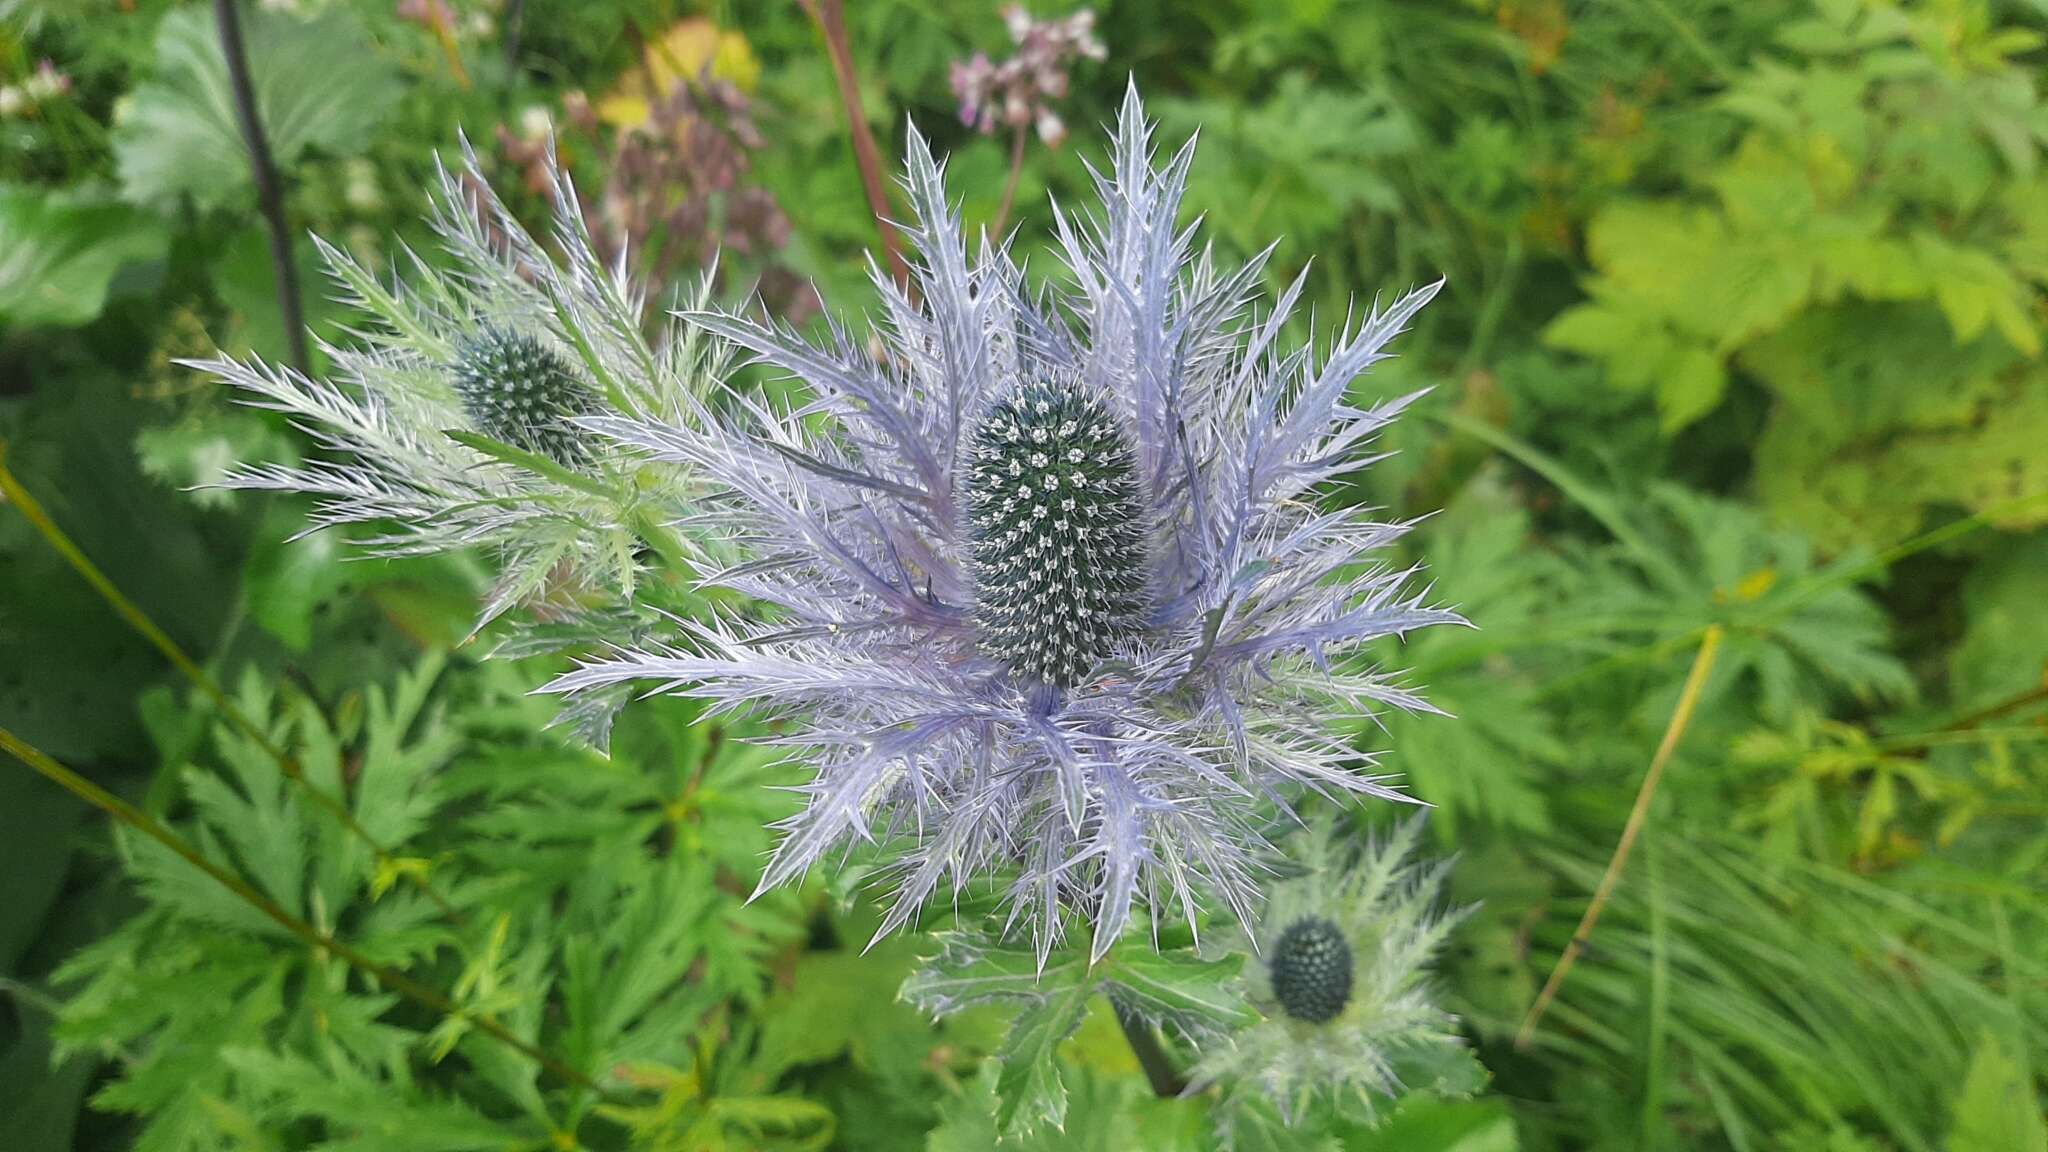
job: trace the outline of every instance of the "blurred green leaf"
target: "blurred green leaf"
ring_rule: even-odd
[[[267,235],[257,227],[240,230],[223,246],[211,271],[214,288],[221,300],[241,318],[239,347],[222,349],[239,355],[249,351],[276,362],[287,358],[288,351],[276,290],[276,279]],[[293,240],[295,264],[299,276],[305,323],[310,334],[318,340],[338,337],[343,310],[318,274],[323,262],[310,238],[302,235]],[[316,373],[325,367],[325,356],[315,344],[309,346]]]
[[[90,193],[51,193],[24,187],[0,186],[0,323],[21,326],[78,326],[99,316],[117,272],[130,263],[161,259],[167,251],[168,237],[161,224],[130,207]]]
[[[2040,533],[1999,544],[1964,583],[1961,599],[1966,624],[1961,641],[1949,654],[1950,692],[1956,704],[1965,710],[1992,706],[2008,698],[2048,684],[2048,612],[2041,607],[2048,604],[2048,534]]]
[[[230,82],[210,10],[188,7],[167,12],[157,30],[154,66],[149,79],[136,88],[112,135],[124,196],[138,203],[166,209],[186,197],[203,210],[228,206],[252,186],[250,163],[237,122]],[[242,12],[243,33],[257,106],[275,164],[284,170],[314,149],[348,153],[359,151],[400,94],[398,77],[371,45],[356,20],[343,9],[329,8],[311,19],[256,6]]]
[[[1946,1152],[2048,1152],[2048,1129],[2033,1081],[2023,1062],[2016,1060],[1993,1034],[1986,1032],[1980,1040],[1961,1092],[1955,1103],[1955,1117],[1946,1142]]]

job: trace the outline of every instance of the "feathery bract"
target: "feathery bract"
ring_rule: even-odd
[[[1451,1016],[1437,1005],[1429,985],[1429,964],[1464,913],[1438,907],[1450,863],[1425,864],[1414,859],[1424,822],[1417,816],[1361,847],[1348,824],[1325,811],[1295,838],[1289,858],[1300,874],[1273,887],[1263,924],[1250,938],[1261,958],[1247,969],[1250,1001],[1266,1013],[1264,1021],[1206,1040],[1191,1079],[1191,1091],[1220,1087],[1215,1115],[1227,1141],[1268,1115],[1292,1125],[1323,1103],[1333,1115],[1368,1124],[1405,1090],[1470,1091],[1457,1083],[1462,1046]]]
[[[330,368],[324,378],[225,356],[192,364],[240,390],[249,404],[286,413],[322,454],[303,463],[244,464],[224,477],[224,487],[297,492],[315,497],[312,525],[368,528],[354,543],[377,555],[411,555],[482,546],[494,552],[501,571],[477,627],[559,585],[598,593],[612,608],[631,602],[640,570],[651,558],[674,566],[697,561],[695,543],[673,529],[695,493],[687,469],[642,458],[573,424],[593,414],[674,421],[686,420],[723,367],[720,344],[677,324],[651,340],[641,328],[643,298],[624,266],[599,263],[566,174],[549,162],[555,184],[552,255],[490,191],[466,146],[462,168],[443,171],[431,195],[432,221],[444,258],[431,260],[409,251],[410,276],[387,283],[351,256],[321,241],[328,270],[351,314],[351,342],[321,347]]]

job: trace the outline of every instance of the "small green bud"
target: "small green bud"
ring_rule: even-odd
[[[595,410],[594,396],[569,360],[535,337],[496,327],[487,327],[461,344],[453,370],[453,385],[467,415],[480,433],[507,444],[548,457],[565,466],[580,463],[586,456],[580,433],[566,419]]]
[[[1118,419],[1103,402],[1070,385],[1042,383],[1020,388],[994,405],[971,438],[967,492],[980,648],[1022,676],[1064,687],[1077,683],[1121,641],[1139,632],[1146,603],[1148,525],[1138,480],[1136,456]]]
[[[1283,932],[1276,943],[1269,964],[1274,995],[1288,1016],[1307,1023],[1325,1023],[1340,1014],[1351,997],[1354,977],[1352,949],[1336,924],[1320,917],[1308,917],[1297,921]]]

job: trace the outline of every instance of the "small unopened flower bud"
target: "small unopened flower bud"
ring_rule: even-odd
[[[1352,950],[1339,927],[1328,919],[1309,916],[1289,926],[1276,943],[1269,963],[1274,996],[1288,1016],[1307,1023],[1323,1023],[1336,1017],[1350,1000],[1354,979]]]

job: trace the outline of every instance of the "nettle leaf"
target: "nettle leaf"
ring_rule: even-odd
[[[1027,1005],[1013,1024],[997,1056],[1000,1069],[997,1084],[997,1126],[1001,1132],[1028,1131],[1043,1123],[1059,1129],[1064,1126],[1067,1108],[1067,1092],[1057,1056],[1058,1046],[1080,1026],[1093,988],[1083,972],[1073,966],[1051,977],[1043,999]]]
[[[1068,1091],[1058,1047],[1082,1025],[1091,998],[1099,992],[1146,1023],[1166,1025],[1188,1035],[1239,1027],[1257,1018],[1237,989],[1241,957],[1204,961],[1190,948],[1157,950],[1142,932],[1117,943],[1101,961],[1089,964],[1086,950],[1055,950],[1041,968],[1034,947],[1012,946],[975,932],[938,933],[942,950],[904,981],[900,996],[938,1018],[986,1004],[1022,1004],[996,1057],[997,1130],[1005,1134],[1028,1134],[1043,1125],[1063,1127],[1068,1107]]]
[[[139,203],[166,209],[186,197],[202,209],[227,206],[251,187],[251,171],[236,118],[230,83],[211,13],[204,8],[181,8],[166,14],[157,30],[153,75],[136,88],[112,135],[124,197]],[[376,52],[353,16],[333,8],[310,20],[258,7],[243,12],[244,38],[257,104],[274,160],[282,169],[314,149],[350,151],[366,141],[399,95],[397,75]]]
[[[160,224],[124,204],[82,193],[49,195],[35,189],[0,186],[0,324],[23,326],[74,326],[87,323],[99,316],[118,271],[130,264],[163,258],[169,238]]]

